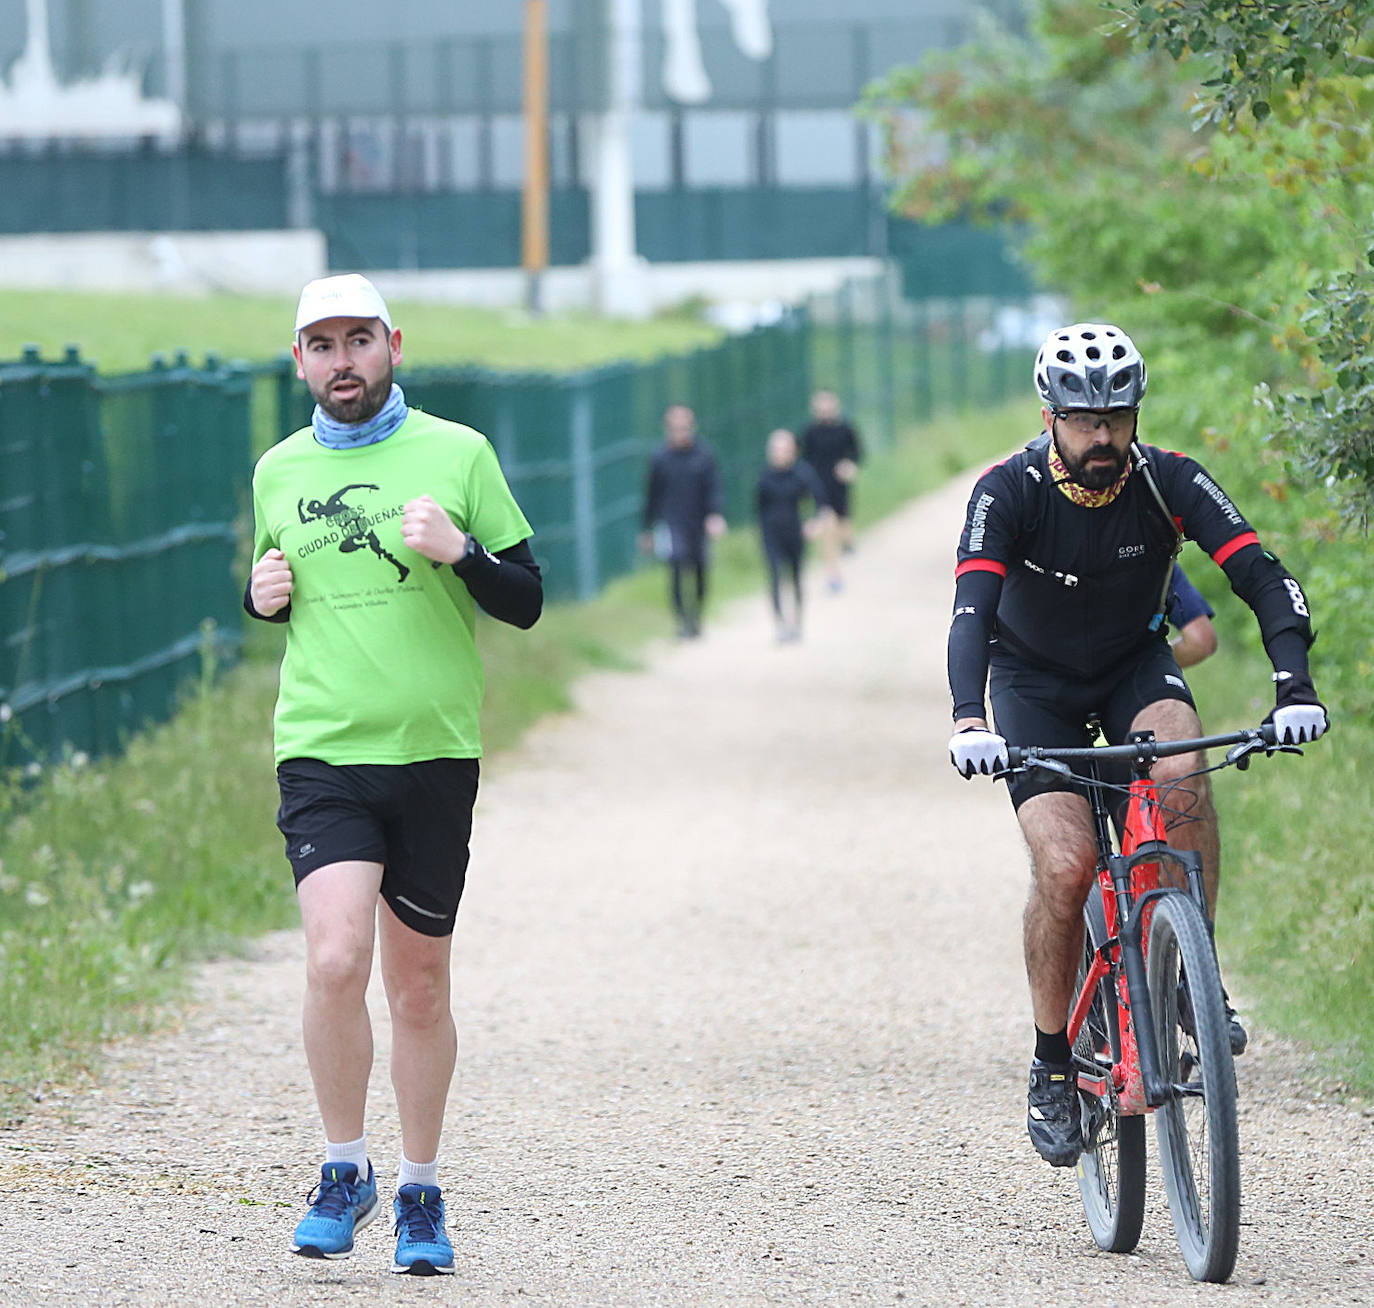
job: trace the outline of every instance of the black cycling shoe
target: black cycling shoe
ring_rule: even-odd
[[[1081,1115],[1075,1071],[1072,1065],[1047,1064],[1037,1059],[1031,1065],[1028,1096],[1028,1129],[1033,1145],[1042,1157],[1054,1167],[1073,1167],[1084,1147],[1081,1128]]]
[[[1233,1057],[1241,1055],[1248,1045],[1248,1033],[1223,986],[1223,998],[1228,1030],[1228,1038]],[[1181,977],[1178,989],[1178,1019],[1180,1028],[1191,1038],[1196,1039],[1189,996],[1185,982]]]
[[[1228,1026],[1228,1033],[1230,1046],[1233,1057],[1242,1054],[1248,1045],[1248,1033],[1235,1009],[1223,989],[1223,996]]]

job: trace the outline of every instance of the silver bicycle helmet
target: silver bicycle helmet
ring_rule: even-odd
[[[1039,350],[1034,367],[1037,391],[1050,409],[1088,409],[1137,408],[1146,392],[1147,374],[1145,362],[1128,335],[1111,324],[1081,323],[1053,331]]]

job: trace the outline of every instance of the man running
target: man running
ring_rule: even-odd
[[[1007,743],[1086,747],[1088,717],[1098,715],[1109,743],[1122,743],[1129,732],[1150,729],[1163,741],[1202,734],[1193,699],[1165,636],[1164,614],[1174,557],[1182,535],[1195,540],[1224,570],[1233,589],[1255,612],[1274,671],[1276,706],[1270,717],[1283,741],[1300,744],[1320,737],[1329,725],[1307,669],[1313,634],[1305,595],[1215,481],[1190,457],[1137,443],[1138,410],[1146,389],[1147,367],[1132,341],[1114,325],[1081,323],[1053,332],[1034,364],[1044,431],[1026,449],[984,473],[973,490],[959,547],[947,664],[955,714],[950,759],[964,776],[993,773],[1007,766]],[[1096,852],[1088,801],[1072,781],[1039,770],[1009,778],[1009,792],[1032,859],[1032,882],[1024,919],[1024,946],[1036,1033],[1028,1100],[1028,1129],[1037,1151],[1056,1167],[1073,1165],[1084,1145],[1066,1026],[1082,938],[1081,912],[1095,874]],[[1167,824],[1172,844],[1200,852],[1209,907],[1215,913],[1219,856],[1217,823],[1206,775],[1177,780],[1203,765],[1197,754],[1157,762],[1154,777],[1172,788]],[[1231,1013],[1232,1050],[1243,1050],[1247,1033]],[[983,701],[988,674],[996,731],[989,728]]]
[[[828,587],[837,593],[844,586],[839,559],[841,553],[850,553],[855,545],[852,519],[851,488],[857,477],[862,455],[861,443],[855,427],[844,419],[840,399],[834,391],[821,389],[812,394],[810,405],[812,421],[803,431],[801,441],[802,458],[816,471],[825,489],[828,504],[832,511],[822,538]]]
[[[438,1147],[457,1046],[449,995],[450,945],[464,882],[481,749],[478,723],[484,676],[474,642],[475,607],[523,629],[534,625],[542,608],[542,580],[528,542],[531,532],[487,441],[479,432],[408,408],[392,369],[402,361],[401,338],[380,295],[367,279],[352,273],[313,281],[300,294],[293,349],[298,373],[317,402],[311,424],[266,452],[254,473],[254,561],[244,601],[250,615],[288,626],[273,735],[281,801],[278,818],[297,887],[308,954],[303,1039],[325,1135],[324,1161],[309,1211],[295,1229],[293,1252],[332,1260],[352,1254],[355,1233],[376,1217],[380,1198],[365,1135],[365,1107],[374,1046],[365,998],[377,940],[393,1031],[391,1073],[403,1141],[393,1204],[398,1238],[392,1271],[419,1275],[452,1274],[454,1261],[438,1174]]]

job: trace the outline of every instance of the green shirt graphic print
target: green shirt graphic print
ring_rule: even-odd
[[[275,761],[305,756],[336,764],[402,764],[444,757],[476,758],[481,756],[479,717],[484,678],[474,638],[475,606],[466,586],[448,564],[438,565],[407,547],[401,537],[402,512],[407,501],[429,493],[459,527],[495,553],[532,535],[487,439],[472,429],[413,410],[390,437],[373,445],[341,450],[322,447],[306,427],[263,454],[254,472],[255,562],[270,548],[281,548],[293,572],[294,584],[274,727]]]

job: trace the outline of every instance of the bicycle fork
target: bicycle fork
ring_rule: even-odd
[[[1115,926],[1123,976],[1118,976],[1118,987],[1124,984],[1125,992],[1117,997],[1123,1048],[1129,1035],[1135,1045],[1138,1061],[1133,1065],[1123,1052],[1124,1084],[1119,1092],[1123,1111],[1145,1112],[1171,1100],[1175,1094],[1174,1084],[1162,1075],[1157,1036],[1146,979],[1145,950],[1154,903],[1163,896],[1185,893],[1201,907],[1206,921],[1201,859],[1195,851],[1175,849],[1158,840],[1142,843],[1129,855],[1112,854],[1108,860],[1116,908]],[[1173,886],[1154,887],[1135,897],[1132,887],[1136,867],[1164,862],[1177,864],[1189,889],[1186,893]],[[1138,1083],[1133,1081],[1138,1069]]]

